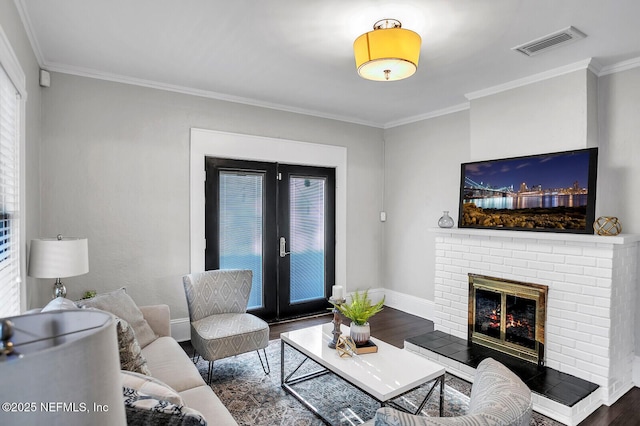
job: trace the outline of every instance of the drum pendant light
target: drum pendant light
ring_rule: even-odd
[[[399,80],[409,77],[415,73],[417,69],[421,45],[421,38],[417,33],[403,28],[398,20],[392,19],[384,19],[375,23],[372,31],[363,34],[354,41],[354,55],[358,74],[363,78],[376,81],[392,81]]]

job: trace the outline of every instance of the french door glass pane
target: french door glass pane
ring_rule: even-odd
[[[292,304],[325,297],[325,255],[324,251],[325,243],[325,220],[324,216],[325,208],[325,179],[321,178],[299,177],[291,177],[289,181],[290,191],[290,302]]]
[[[263,189],[264,173],[242,173],[221,171],[219,182],[219,221],[220,269],[249,269],[253,271],[252,288],[248,305],[249,309],[263,307],[263,281],[262,277],[263,265],[263,238]]]

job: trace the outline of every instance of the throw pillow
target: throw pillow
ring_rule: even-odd
[[[158,425],[181,426],[206,426],[207,423],[198,411],[182,405],[177,405],[165,400],[160,400],[144,393],[127,387],[123,387],[123,396],[127,420],[127,425]]]
[[[121,370],[122,384],[123,386],[138,391],[140,391],[156,399],[168,401],[173,404],[180,406],[184,405],[182,398],[175,390],[161,381],[153,377],[130,371]]]
[[[57,310],[74,310],[79,309],[77,305],[71,300],[61,297],[57,297],[49,302],[40,312],[45,312]]]
[[[110,312],[116,316],[123,319],[129,323],[133,329],[137,340],[141,348],[143,348],[153,341],[157,339],[157,335],[153,331],[144,317],[142,313],[133,300],[126,292],[124,287],[112,292],[100,294],[92,298],[80,300],[76,304],[81,307],[92,307]]]
[[[147,375],[151,375],[151,373],[147,366],[146,360],[142,354],[141,349],[135,337],[134,332],[130,325],[124,320],[120,318],[116,318],[116,328],[118,341],[121,369],[135,372]]]

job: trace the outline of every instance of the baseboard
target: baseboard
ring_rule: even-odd
[[[368,297],[370,298],[373,303],[377,303],[384,298],[386,294],[386,290],[383,288],[375,288],[373,289],[368,289],[367,292]],[[347,301],[351,301],[351,296],[356,292],[350,292],[345,296]],[[362,294],[362,291],[358,292]]]
[[[385,301],[385,305],[425,319],[433,321],[435,317],[435,306],[434,302],[429,300],[387,289],[381,289],[384,293],[386,298]]]
[[[433,320],[435,311],[434,302],[406,294],[382,288],[378,288],[368,290],[368,295],[373,302],[377,302],[385,296],[385,305],[426,319]],[[190,340],[190,322],[189,318],[171,319],[171,334],[173,338],[180,342]],[[351,292],[346,296],[351,296]]]
[[[368,295],[374,303],[385,297],[385,305],[425,319],[432,320],[435,316],[435,307],[434,302],[414,296],[382,288],[368,289]],[[347,301],[353,293],[353,292],[347,293]]]
[[[175,340],[179,342],[186,341],[190,340],[190,322],[189,318],[179,318],[177,319],[172,319],[170,322],[171,331],[171,335]]]

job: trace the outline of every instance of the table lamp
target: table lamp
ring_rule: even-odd
[[[122,383],[115,321],[111,313],[95,310],[79,309],[75,310],[63,310],[18,316],[0,320],[3,326],[2,345],[7,349],[4,354],[0,354],[0,375],[2,382],[0,389],[0,400],[3,404],[0,413],[0,425],[123,426],[127,424],[122,392]]]
[[[35,239],[31,241],[28,275],[35,278],[55,278],[56,280],[53,286],[53,298],[62,297],[66,297],[66,289],[60,278],[71,277],[85,274],[89,272],[88,255],[88,241],[86,238],[66,237],[59,235],[55,238]]]

